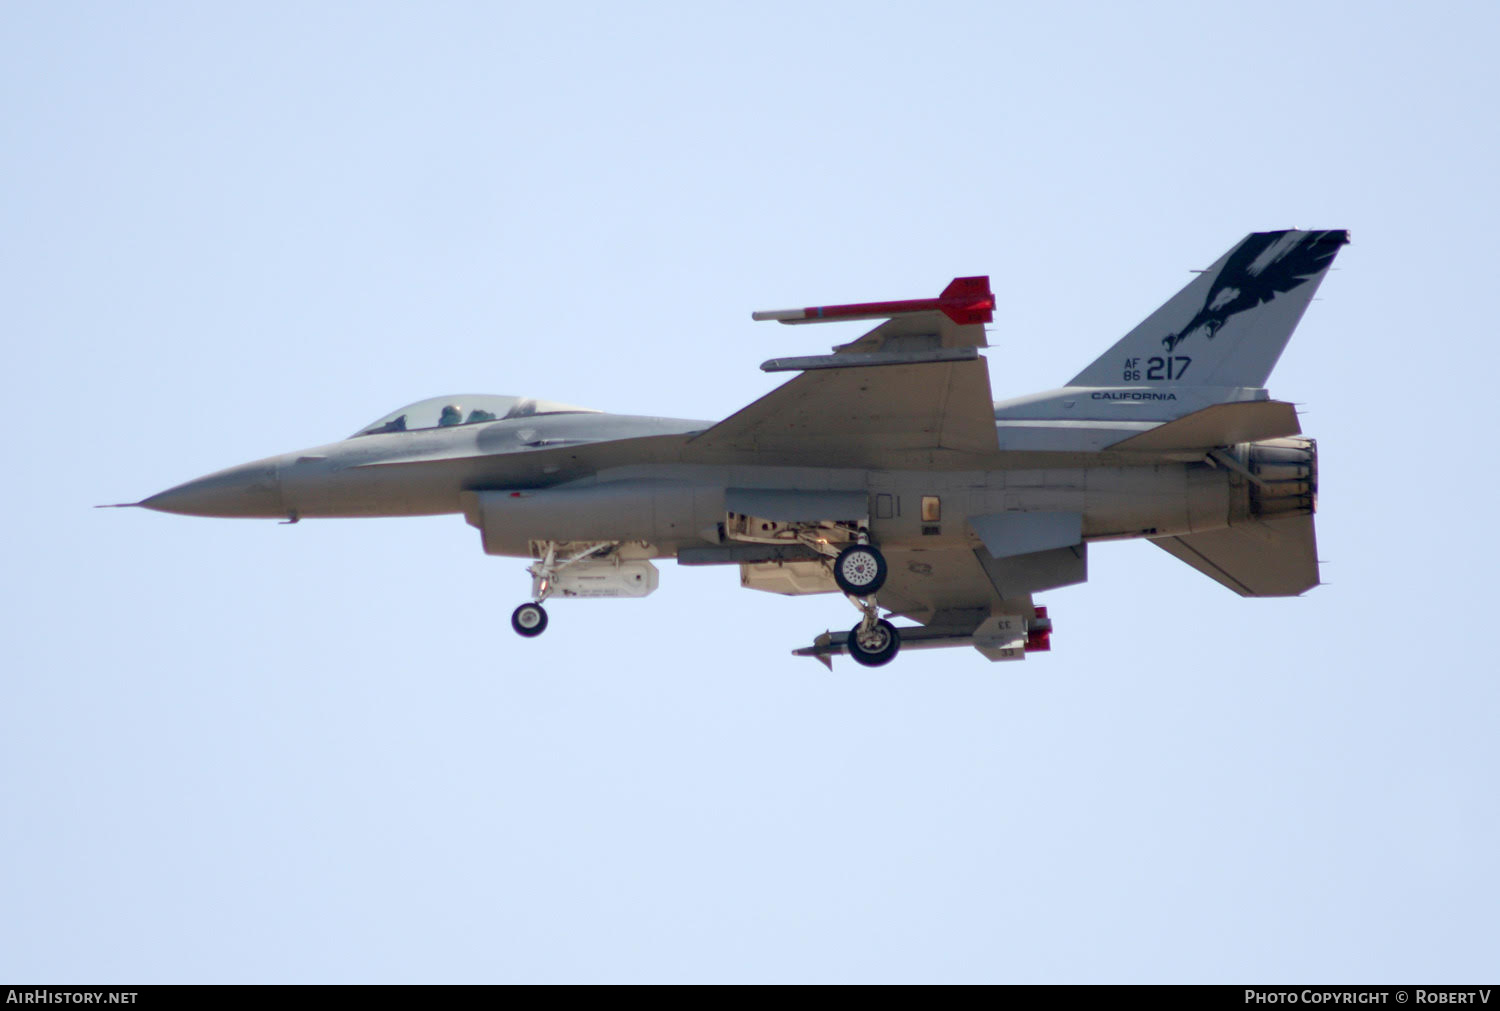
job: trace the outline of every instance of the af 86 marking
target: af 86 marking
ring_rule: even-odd
[[[1152,381],[1170,381],[1179,379],[1184,375],[1193,360],[1187,356],[1154,356],[1147,359],[1135,358],[1125,358],[1122,373],[1122,379],[1127,382]]]

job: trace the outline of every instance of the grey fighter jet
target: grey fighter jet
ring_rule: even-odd
[[[226,469],[132,503],[152,510],[201,516],[300,519],[461,513],[480,533],[485,553],[530,559],[531,595],[511,616],[514,631],[531,638],[547,628],[546,600],[574,597],[640,597],[657,589],[656,559],[738,567],[742,587],[784,594],[844,593],[861,614],[850,632],[824,633],[794,654],[822,660],[846,653],[865,666],[885,665],[903,649],[972,646],[990,660],[1017,660],[1050,646],[1051,623],[1035,594],[1086,580],[1089,543],[1143,537],[1242,596],[1293,596],[1319,584],[1313,520],[1317,485],[1316,445],[1302,434],[1293,405],[1271,399],[1264,383],[1348,234],[1334,229],[1250,234],[1063,387],[995,403],[982,349],[995,302],[986,277],[957,278],[937,298],[754,313],[754,318],[796,324],[867,318],[884,322],[827,355],[772,359],[762,369],[799,375],[721,422],[613,415],[541,399],[458,394],[413,403],[364,426],[347,439]]]

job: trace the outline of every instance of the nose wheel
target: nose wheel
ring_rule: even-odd
[[[540,603],[525,603],[516,608],[512,615],[511,622],[513,629],[520,635],[528,638],[538,636],[546,629],[548,622],[547,613]]]

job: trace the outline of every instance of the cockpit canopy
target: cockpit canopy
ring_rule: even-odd
[[[411,404],[392,412],[361,428],[350,437],[449,427],[538,415],[572,413],[601,413],[596,410],[526,397],[480,394],[434,397]]]

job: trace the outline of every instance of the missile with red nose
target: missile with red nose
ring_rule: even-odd
[[[755,321],[775,320],[787,324],[868,319],[882,319],[927,312],[941,312],[956,324],[984,324],[992,321],[995,301],[987,276],[955,278],[937,298],[808,307],[800,309],[761,311],[751,313]]]

